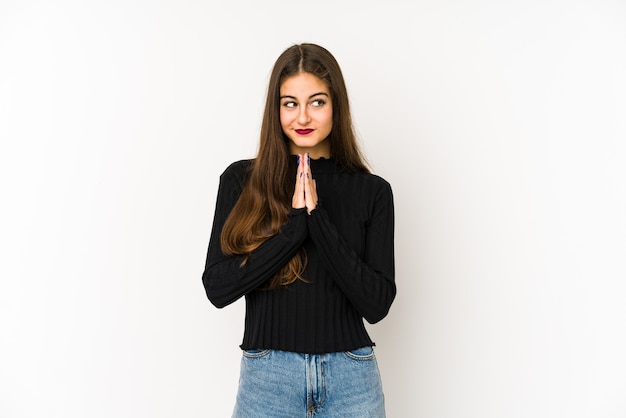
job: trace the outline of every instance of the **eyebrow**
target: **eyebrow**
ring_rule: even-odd
[[[324,92],[319,92],[309,96],[309,99],[319,95],[323,95],[329,97],[329,94],[328,94]],[[282,95],[284,96],[280,96],[280,100],[281,99],[287,98],[294,99],[295,101],[296,97],[288,95]]]

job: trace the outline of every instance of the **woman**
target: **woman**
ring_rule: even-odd
[[[386,316],[396,293],[394,281],[393,202],[390,185],[381,178],[369,173],[358,147],[352,125],[346,88],[339,65],[327,50],[314,44],[301,44],[287,48],[277,60],[270,77],[257,158],[232,163],[221,176],[214,220],[203,279],[208,298],[219,309],[245,296],[246,312],[240,383],[233,417],[288,417],[307,416],[384,417],[384,402],[380,378],[370,339],[362,321],[376,323]]]

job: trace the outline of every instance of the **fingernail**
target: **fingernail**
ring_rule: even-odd
[[[298,153],[297,158],[298,165],[300,165],[301,161],[301,157]]]
[[[300,173],[300,177],[302,177],[303,173],[301,171]]]
[[[307,164],[311,165],[310,164],[310,154],[308,153],[306,154],[307,158]]]

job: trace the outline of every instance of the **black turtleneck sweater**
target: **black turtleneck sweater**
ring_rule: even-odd
[[[304,209],[293,209],[279,233],[265,242],[250,255],[245,265],[241,266],[242,256],[226,256],[221,252],[220,237],[223,225],[238,198],[247,179],[253,160],[244,160],[233,163],[221,175],[216,207],[203,280],[208,298],[218,309],[246,296],[246,315],[242,349],[272,349],[313,354],[351,350],[373,344],[364,327],[363,318],[373,324],[386,317],[396,293],[394,278],[394,216],[392,190],[388,182],[376,175],[364,173],[348,173],[337,166],[334,159],[311,160],[311,171],[315,179],[319,201],[318,207],[309,214]],[[308,259],[304,275],[306,282],[297,279],[293,284],[273,290],[258,290],[291,259],[303,245]]]

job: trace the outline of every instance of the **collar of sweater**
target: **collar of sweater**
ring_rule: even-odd
[[[313,174],[318,173],[328,173],[337,171],[337,167],[336,160],[332,158],[327,158],[321,157],[317,159],[311,159],[311,170]],[[291,155],[290,160],[292,164],[297,164],[297,155]]]

